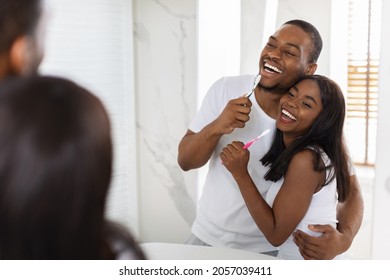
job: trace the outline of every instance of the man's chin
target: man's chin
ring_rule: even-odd
[[[277,94],[282,93],[287,93],[290,88],[291,87],[286,88],[279,85],[274,85],[276,84],[271,85],[266,83],[261,83],[260,81],[259,86],[259,87],[263,89],[264,91]]]

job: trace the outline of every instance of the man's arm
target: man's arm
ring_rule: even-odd
[[[241,97],[236,99],[230,100],[220,115],[212,122],[206,126],[201,131],[195,133],[189,129],[180,142],[178,152],[178,162],[181,168],[186,171],[200,167],[207,163],[211,156],[219,140],[222,135],[231,133],[236,128],[242,128],[249,119],[249,114],[251,110],[251,101],[246,97]]]
[[[364,205],[360,187],[356,175],[350,176],[350,183],[351,193],[347,200],[340,204],[339,202],[337,212],[338,224],[337,229],[335,229],[329,225],[310,225],[309,227],[311,230],[324,233],[319,237],[313,237],[301,231],[294,232],[294,240],[299,248],[302,255],[305,259],[332,259],[337,255],[343,253],[349,249],[355,236],[360,228],[363,219]]]
[[[340,233],[344,235],[343,241],[344,247],[341,252],[347,251],[351,245],[353,240],[360,228],[362,222],[364,210],[364,204],[360,186],[357,179],[356,175],[352,175],[354,176],[350,176],[350,183],[351,193],[347,200],[340,204],[339,202],[337,212],[338,224],[337,228]]]
[[[219,140],[222,135],[213,131],[212,124],[210,124],[203,129],[199,132],[195,133],[190,130],[189,129],[182,139],[179,145],[178,160],[179,166],[185,171],[201,167],[202,166],[207,163],[213,152],[215,147]]]

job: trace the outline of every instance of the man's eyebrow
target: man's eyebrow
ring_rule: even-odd
[[[274,36],[271,35],[269,38],[270,39],[277,40]]]
[[[296,44],[290,43],[286,43],[286,45],[288,45],[298,50],[299,51],[301,50],[300,46]],[[273,41],[278,41],[277,38],[271,35],[269,38],[270,39],[275,40]]]
[[[288,43],[286,44],[298,50],[298,51],[302,51],[301,50],[300,46],[292,43]]]

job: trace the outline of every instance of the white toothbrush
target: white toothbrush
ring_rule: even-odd
[[[260,80],[260,76],[258,73],[255,78],[253,83],[253,87],[251,91],[245,95],[245,96],[249,98],[253,93]]]

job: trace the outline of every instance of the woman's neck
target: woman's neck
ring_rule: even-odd
[[[298,137],[294,137],[283,132],[282,131],[283,135],[283,141],[286,148],[290,146]]]

